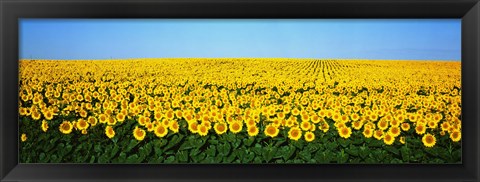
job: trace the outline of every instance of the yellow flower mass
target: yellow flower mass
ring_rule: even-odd
[[[325,133],[338,132],[337,137],[348,139],[352,136],[381,140],[387,145],[391,145],[398,136],[400,143],[405,143],[405,136],[415,135],[408,140],[421,140],[426,147],[432,147],[437,141],[435,137],[446,135],[454,142],[461,141],[461,64],[457,62],[409,61],[330,60],[273,58],[243,58],[239,59],[221,58],[210,59],[202,58],[173,58],[163,59],[81,61],[39,60],[22,60],[18,63],[20,68],[19,109],[20,118],[28,118],[44,132],[55,132],[48,127],[58,127],[61,133],[90,135],[95,127],[105,128],[105,137],[114,138],[115,130],[123,132],[126,124],[134,123],[134,130],[128,129],[136,140],[143,140],[148,132],[163,138],[170,132],[174,135],[185,134],[206,136],[229,133],[254,137],[287,137],[292,140],[316,141]]]

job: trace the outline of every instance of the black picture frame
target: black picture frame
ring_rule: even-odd
[[[0,44],[1,48],[0,77],[0,181],[7,181],[168,181],[263,181],[267,180],[278,181],[446,181],[470,182],[479,181],[480,175],[479,157],[480,87],[479,82],[480,62],[480,29],[480,4],[478,0],[301,0],[257,0],[177,0],[110,1],[102,0],[40,0],[36,1],[26,0],[0,0],[1,31]],[[18,48],[18,18],[388,18],[462,18],[462,24],[462,109],[462,164],[433,165],[423,164],[383,165],[335,164],[319,165],[228,165],[170,164],[166,165],[90,164],[18,164]]]

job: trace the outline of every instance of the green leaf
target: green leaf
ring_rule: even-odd
[[[277,150],[277,148],[273,147],[266,147],[262,154],[263,159],[267,162],[271,161],[275,154]]]
[[[368,148],[369,147],[361,146],[358,154],[359,154],[360,157],[364,159],[367,157],[370,152]]]
[[[191,154],[191,157],[193,161],[193,162],[197,163],[204,159],[205,159],[206,155],[205,153],[200,153],[200,154],[193,156]]]
[[[364,141],[362,137],[357,137],[359,138],[356,138],[352,140],[352,144],[357,145],[364,143]]]
[[[254,159],[255,155],[253,152],[247,152],[247,154],[242,158],[243,162],[242,160],[243,163],[248,163],[252,161]]]
[[[303,140],[300,140],[296,141],[291,141],[291,144],[299,149],[303,149],[304,145],[304,141]]]
[[[233,154],[234,152],[236,156],[241,159],[246,155],[246,151],[244,150],[234,150]]]
[[[223,158],[223,162],[226,163],[232,163],[235,159],[236,157],[235,153],[232,153],[232,154],[228,156]]]
[[[199,149],[195,148],[191,150],[190,149],[190,154],[188,155],[192,157],[198,155],[201,151]]]
[[[103,152],[101,146],[101,144],[98,144],[94,146],[94,151],[97,153],[102,153]]]
[[[408,162],[410,161],[410,151],[408,147],[404,146],[403,145],[400,149],[401,154],[402,158],[403,161]]]
[[[261,145],[257,144],[256,144],[254,148],[252,148],[252,151],[258,156],[262,155],[263,151],[263,147]]]
[[[383,142],[380,141],[375,139],[376,140],[372,140],[369,144],[370,147],[379,147],[383,145]]]
[[[232,144],[233,149],[235,149],[239,147],[242,142],[242,140],[240,139],[235,139],[233,143]]]
[[[400,151],[396,148],[393,146],[386,146],[385,149],[390,152],[396,155],[400,155]]]
[[[438,153],[436,149],[435,151],[435,148],[428,148],[426,146],[424,151],[430,154],[431,155],[436,157],[437,155],[438,157]]]
[[[135,139],[131,139],[130,142],[127,147],[124,151],[126,152],[130,152],[133,148],[139,144],[139,143],[140,142]]]
[[[121,152],[118,158],[118,162],[120,163],[124,163],[127,157],[126,158],[126,153],[122,152]]]
[[[295,147],[288,146],[284,146],[282,147],[278,150],[277,151],[275,158],[279,158],[279,157],[283,158],[283,160],[287,161],[294,153],[296,149]]]
[[[67,145],[64,149],[63,151],[64,155],[65,155],[71,152],[73,148],[73,146],[71,145]]]
[[[167,160],[166,158],[164,162],[167,163],[173,163],[175,161],[175,157],[173,156],[169,156],[168,158],[167,156]]]
[[[118,153],[119,149],[120,148],[116,145],[114,145],[114,146],[110,153],[109,159],[111,159]]]
[[[308,151],[304,150],[304,151],[299,152],[299,157],[305,161],[310,161],[312,157],[311,153]]]
[[[351,148],[348,148],[344,151],[347,151],[345,152],[353,156],[358,156],[359,155],[359,151],[358,148],[354,147],[349,147]]]
[[[178,151],[176,155],[176,159],[177,158],[179,162],[187,162],[188,160],[188,153],[184,151]]]
[[[132,164],[137,163],[139,156],[136,154],[134,154],[130,156],[126,159],[126,163]]]
[[[98,163],[106,163],[110,160],[104,155],[101,155],[98,159]]]
[[[243,144],[244,142],[244,146],[248,146],[247,147],[252,145],[255,140],[254,141],[254,137],[247,137],[249,138],[245,138]]]
[[[307,148],[307,149],[310,153],[314,153],[315,152],[321,148],[323,148],[317,143],[308,143]]]
[[[337,154],[337,162],[340,163],[346,163],[348,161],[349,155],[345,153],[343,153],[343,150],[341,153]]]
[[[95,156],[91,156],[89,164],[90,163],[94,163],[95,161]]]
[[[169,150],[171,148],[175,146],[179,143],[181,142],[184,137],[183,135],[174,135],[171,140],[170,140],[165,148],[165,150]]]
[[[342,138],[338,138],[340,139],[337,139],[337,141],[341,146],[345,148],[349,145],[350,145],[351,141],[350,143],[350,140]]]
[[[39,161],[42,163],[44,163],[48,161],[44,159],[46,159],[46,157],[45,153],[41,152],[43,153],[40,153],[39,157]]]
[[[224,156],[226,156],[230,153],[231,147],[229,143],[225,143],[220,145],[219,145],[218,149],[219,155]]]
[[[206,155],[210,157],[214,157],[216,154],[216,149],[215,145],[210,145],[205,151]]]
[[[180,150],[189,150],[193,148],[194,148],[194,147],[188,139],[187,141],[183,142],[179,149]]]
[[[275,146],[278,147],[285,143],[286,141],[286,139],[285,138],[281,138],[279,137],[274,139],[276,140]]]
[[[327,144],[326,148],[331,151],[337,150],[336,149],[338,146],[339,145],[335,142],[331,142]]]
[[[59,162],[58,158],[59,159],[57,155],[52,155],[50,158],[50,162],[53,163],[58,163]]]

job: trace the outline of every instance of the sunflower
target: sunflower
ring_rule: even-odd
[[[86,135],[87,134],[87,130],[83,129],[85,130],[81,130],[81,134]]]
[[[258,135],[259,131],[259,129],[255,126],[249,126],[248,129],[248,135],[253,137],[254,136]]]
[[[432,135],[428,133],[426,134],[422,137],[422,141],[425,146],[428,147],[433,147],[436,143],[436,138]]]
[[[341,127],[341,129],[340,127],[338,131],[339,133],[339,134],[341,137],[346,139],[350,137],[352,132],[350,128],[348,127]]]
[[[47,120],[52,120],[54,115],[53,115],[52,111],[46,111],[44,114],[44,118]]]
[[[389,133],[394,137],[396,137],[400,135],[400,128],[396,126],[392,126],[388,131],[388,133]]]
[[[382,139],[384,133],[383,130],[378,129],[376,130],[375,130],[374,134],[374,138],[376,138],[378,140]]]
[[[402,123],[401,125],[401,129],[404,131],[408,131],[410,128],[410,124],[408,123]]]
[[[301,120],[306,122],[310,121],[310,116],[307,114],[301,114]]]
[[[60,125],[59,130],[64,134],[68,134],[72,132],[73,126],[71,122],[67,121],[62,121],[64,122]]]
[[[219,122],[221,123],[215,123],[213,129],[214,127],[215,132],[219,135],[225,133],[227,131],[227,127],[225,123],[223,122]]]
[[[405,137],[402,136],[402,138],[401,136],[399,140],[401,144],[405,144]]]
[[[122,113],[118,113],[116,116],[117,121],[122,122],[125,120],[125,115]]]
[[[99,118],[99,122],[102,123],[106,123],[108,119],[107,115],[103,114],[100,114],[98,118]]]
[[[92,116],[90,116],[90,118],[89,116],[87,120],[88,122],[91,126],[95,126],[97,123],[97,118],[96,118]]]
[[[313,132],[306,132],[304,136],[305,140],[308,142],[310,142],[314,140],[315,138],[315,136]]]
[[[301,113],[300,112],[297,108],[294,108],[291,112],[292,115],[297,116]]]
[[[165,115],[166,118],[172,120],[174,118],[174,114],[173,110],[170,110],[166,112]]]
[[[362,127],[362,122],[360,121],[354,121],[353,124],[352,123],[354,129],[356,130],[360,130]]]
[[[446,134],[445,131],[443,131],[443,130],[438,133],[442,136],[444,136]]]
[[[146,134],[145,130],[138,128],[138,127],[137,125],[133,131],[134,138],[139,141],[141,141],[145,138]]]
[[[424,134],[426,131],[426,126],[424,124],[420,124],[419,122],[415,128],[416,133],[420,135]]]
[[[272,124],[268,124],[270,125],[267,125],[264,131],[265,135],[271,137],[272,137],[272,138],[277,136],[279,132],[279,129],[273,125]]]
[[[340,120],[344,123],[348,122],[349,121],[349,117],[345,115],[342,115],[340,118]]]
[[[43,119],[41,126],[42,131],[46,132],[47,131],[49,126],[48,123],[44,120]]]
[[[365,138],[371,138],[373,135],[373,133],[372,129],[368,128],[364,128],[363,134]]]
[[[235,121],[229,124],[229,128],[230,132],[234,133],[238,133],[242,130],[243,126],[243,123],[238,121]]]
[[[394,143],[395,139],[393,135],[389,132],[387,132],[387,133],[384,137],[383,139],[384,143],[388,145],[392,145]]]
[[[81,111],[80,109],[79,115],[83,118],[87,117],[87,113],[88,115],[87,111],[86,111],[82,109]]]
[[[198,134],[201,136],[206,136],[208,133],[208,128],[204,125],[199,125],[198,128]]]
[[[398,120],[394,119],[391,119],[393,120],[390,120],[390,125],[393,126],[397,127],[401,124],[400,123]],[[388,118],[387,121],[389,121]]]
[[[296,141],[301,138],[302,134],[302,130],[301,132],[300,128],[296,127],[292,127],[292,129],[291,127],[288,133],[288,138],[292,139],[290,140],[294,140]]]
[[[88,128],[89,126],[88,122],[85,121],[87,120],[81,119],[80,118],[76,124],[77,129],[82,130],[84,130]]]
[[[27,140],[27,136],[24,132],[21,136],[21,141],[24,142]]]
[[[412,113],[408,115],[408,119],[412,122],[416,122],[418,117],[416,116],[418,115]]]
[[[377,125],[379,129],[384,130],[386,130],[388,127],[388,122],[384,120],[380,120],[382,121],[379,121]]]
[[[195,120],[195,122],[192,122],[188,123],[188,130],[192,133],[197,133],[198,131],[198,124]]]
[[[330,127],[328,123],[326,122],[325,122],[318,128],[321,130],[325,133],[329,130]]]
[[[301,129],[305,131],[309,130],[311,126],[311,123],[307,121],[302,121],[300,124]]]
[[[437,124],[435,121],[428,121],[427,124],[428,128],[437,128],[438,125]]]
[[[360,116],[356,113],[355,113],[351,115],[350,114],[350,118],[354,121],[358,121],[360,118]]]
[[[20,107],[19,110],[19,114],[22,115],[27,115],[27,109],[23,107]]]
[[[315,114],[314,113],[311,117],[311,121],[316,124],[320,122],[320,120],[321,120],[319,116]]]
[[[449,127],[450,129],[450,124],[447,122],[443,122],[441,125],[442,132],[443,131],[447,131],[448,129]]]
[[[452,138],[452,141],[456,142],[460,141],[461,137],[461,132],[457,130],[453,130],[455,131],[451,132],[450,137],[451,140]]]
[[[179,125],[177,121],[175,120],[171,122],[170,121],[169,129],[173,131],[173,133],[178,133],[179,131]]]
[[[39,120],[41,118],[41,114],[37,111],[35,111],[31,113],[32,119],[37,120]]]
[[[154,118],[155,120],[159,120],[162,119],[163,116],[161,112],[155,112],[154,114]]]
[[[155,128],[152,122],[148,122],[148,124],[147,122],[145,126],[147,129],[147,131],[152,132]]]
[[[112,138],[115,136],[115,132],[111,126],[107,126],[105,129],[105,133],[107,137],[111,139]]]
[[[167,126],[166,128],[163,124],[159,124],[154,128],[154,132],[157,137],[161,138],[167,135],[168,133],[168,131]]]

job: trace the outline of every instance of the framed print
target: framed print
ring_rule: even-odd
[[[317,1],[215,1],[193,2],[147,1],[143,2],[125,1],[2,1],[1,123],[1,180],[8,181],[76,180],[81,181],[112,180],[279,180],[348,181],[363,180],[432,181],[478,181],[478,120],[478,85],[479,1]]]

